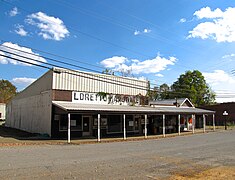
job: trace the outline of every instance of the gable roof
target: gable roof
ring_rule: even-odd
[[[195,107],[192,103],[188,98],[180,98],[178,99],[172,99],[160,100],[150,101],[149,103],[150,107],[151,105],[158,106],[176,106],[176,102],[177,100],[178,107]]]

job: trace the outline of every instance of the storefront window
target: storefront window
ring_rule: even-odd
[[[71,130],[82,130],[82,115],[76,114],[71,114],[70,118],[70,122]],[[60,115],[60,119],[59,117],[60,123],[60,130],[67,130],[68,128],[68,115],[66,114],[64,115]]]
[[[107,116],[106,115],[102,115],[100,118],[100,125],[104,127],[107,126]],[[98,120],[97,116],[93,116],[93,126],[98,126]]]
[[[82,115],[78,114],[71,114],[71,130],[82,130]]]
[[[122,132],[122,119],[120,115],[112,115],[108,116],[108,132]]]
[[[60,115],[60,119],[59,117],[60,123],[60,130],[67,130],[68,128],[68,121],[67,114],[63,115]]]

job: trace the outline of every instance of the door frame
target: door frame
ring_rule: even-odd
[[[90,123],[92,123],[91,119],[92,121],[92,116],[86,115],[84,116],[82,116],[82,128],[84,131],[84,122],[83,118],[89,118],[89,132],[84,132],[83,130],[82,135],[85,136],[90,136],[91,134],[92,128],[92,124]]]

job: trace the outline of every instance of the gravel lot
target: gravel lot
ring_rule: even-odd
[[[138,141],[91,144],[77,145],[44,145],[28,146],[0,147],[0,169],[1,179],[91,179],[169,179],[192,178],[196,175],[208,171],[213,172],[213,168],[219,172],[218,168],[231,169],[231,172],[235,172],[235,129],[228,131],[224,131],[170,138]],[[233,179],[235,179],[235,174],[226,173]],[[220,179],[219,174],[216,179]]]

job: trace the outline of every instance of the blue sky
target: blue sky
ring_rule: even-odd
[[[164,83],[171,85],[181,74],[188,70],[198,70],[202,72],[211,88],[217,93],[217,101],[235,101],[235,76],[232,72],[235,68],[235,0],[207,0],[203,1],[187,0],[128,0],[111,1],[107,0],[88,1],[84,0],[75,1],[69,0],[60,0],[56,1],[50,0],[33,1],[29,0],[0,0],[0,41],[2,50],[15,53],[13,49],[6,48],[6,46],[16,49],[70,63],[97,71],[101,71],[106,68],[112,69],[117,75],[128,70],[137,78],[146,78],[158,86]],[[20,91],[48,70],[20,63],[0,55],[0,79],[10,80]],[[39,61],[53,63],[49,60],[21,52],[22,56],[30,57]],[[0,54],[16,57],[0,50]],[[62,56],[67,58],[56,57],[50,54]],[[39,64],[40,62],[30,61]]]

